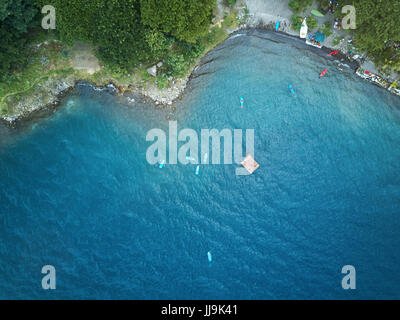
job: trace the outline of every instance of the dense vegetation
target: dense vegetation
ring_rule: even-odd
[[[400,1],[396,0],[343,0],[337,1],[338,6],[335,12],[335,16],[341,18],[345,15],[341,12],[344,5],[353,5],[356,10],[356,30],[348,30],[354,34],[354,43],[360,52],[366,52],[374,61],[377,65],[385,69],[390,68],[394,70],[400,71]],[[321,7],[328,1],[322,0]]]
[[[337,0],[334,15],[336,17],[343,18],[344,16],[341,11],[343,6],[348,5],[353,5],[356,9],[356,19],[357,29],[348,31],[354,33],[354,43],[360,52],[365,52],[380,66],[384,68],[389,68],[400,71],[400,0]],[[292,26],[294,30],[299,30],[301,26],[302,17],[307,8],[313,3],[309,0],[289,0],[289,5],[294,14],[292,17]],[[329,22],[319,27],[329,36],[332,32]],[[329,6],[329,0],[319,0],[321,10]],[[310,30],[317,26],[308,16],[307,21]]]
[[[0,4],[0,78],[9,73],[19,66],[23,66],[27,59],[28,55],[24,48],[27,40],[26,36],[29,29],[37,23],[36,15],[37,17],[38,10],[35,4],[35,0],[27,0],[23,1],[13,0],[2,0]]]
[[[201,43],[207,35],[213,16],[216,0],[142,0],[42,0],[1,0],[5,3],[0,4],[0,72],[5,75],[17,67],[23,66],[28,55],[24,53],[27,31],[32,27],[40,24],[42,16],[39,9],[48,3],[56,8],[57,26],[56,32],[63,42],[70,44],[77,40],[82,40],[93,44],[98,50],[98,56],[108,65],[119,70],[129,70],[142,63],[149,63],[166,58],[169,74],[178,75],[182,73],[189,60],[198,55],[202,47]]]
[[[212,0],[192,1],[194,0],[169,0],[165,1],[153,0],[140,0],[141,14],[143,24],[149,26],[154,29],[164,32],[173,36],[180,40],[191,42],[195,42],[199,37],[207,32],[213,17],[213,11],[216,1]]]
[[[313,3],[313,0],[289,0],[289,6],[293,12],[297,14],[302,12],[309,6]]]
[[[393,68],[400,71],[400,0],[359,0],[352,2],[356,9],[357,17],[357,28],[355,31],[355,43],[361,51],[366,51],[380,65]],[[396,50],[396,45],[398,46]]]
[[[45,34],[49,32],[38,27],[43,16],[39,9],[48,4],[56,7],[57,23],[56,36],[68,45],[79,39],[91,43],[97,50],[97,54],[107,67],[127,73],[140,64],[147,65],[163,60],[164,64],[162,72],[168,76],[180,76],[186,72],[189,65],[209,47],[225,37],[224,31],[217,27],[210,28],[212,21],[216,0],[44,0],[0,0],[0,81],[22,70],[29,57],[27,46],[33,30]],[[357,28],[354,32],[354,43],[361,51],[365,51],[380,65],[400,70],[399,46],[400,42],[400,0],[339,0],[335,15],[341,16],[341,7],[346,4],[354,4],[357,10]],[[293,17],[294,27],[300,28],[303,13],[312,2],[311,0],[290,0],[289,5],[297,15]],[[160,86],[165,86],[166,80],[165,76],[161,76],[156,79]],[[236,23],[233,17],[227,16],[224,23]],[[308,23],[311,28],[316,20],[309,16]],[[327,32],[331,27],[327,24],[319,27]],[[236,0],[225,0],[225,4],[234,5]],[[321,9],[327,4],[328,0],[321,0]]]

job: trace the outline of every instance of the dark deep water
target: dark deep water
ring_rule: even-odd
[[[109,93],[96,91],[86,85],[79,85],[54,115],[29,124],[22,130],[10,133],[2,127],[0,147],[0,298],[47,299],[304,299],[400,298],[400,99],[359,79],[349,70],[339,72],[335,63],[315,54],[299,42],[267,33],[256,33],[261,37],[241,36],[230,39],[207,56],[204,61],[213,61],[201,67],[174,115],[180,129],[255,129],[255,157],[261,167],[251,176],[235,176],[236,164],[201,166],[199,176],[194,175],[195,165],[167,165],[162,169],[147,163],[145,153],[151,143],[145,141],[146,132],[154,127],[168,130],[167,111],[136,103],[130,105]],[[57,269],[57,290],[47,292],[41,288],[41,267],[50,264]],[[357,290],[343,290],[341,269],[344,265],[354,265],[357,271]],[[326,67],[330,69],[322,80],[317,76]],[[245,98],[245,108],[240,109],[239,96]],[[294,84],[295,96],[289,92],[288,84]],[[213,261],[208,263],[207,251],[212,251]]]

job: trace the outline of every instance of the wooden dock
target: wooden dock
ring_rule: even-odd
[[[252,155],[248,154],[244,160],[241,163],[246,170],[251,174],[257,169],[258,169],[259,165],[254,159]]]

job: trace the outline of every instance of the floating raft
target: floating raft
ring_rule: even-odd
[[[248,154],[244,160],[241,163],[246,170],[251,174],[257,169],[258,169],[259,165],[254,159],[252,156],[253,155]]]

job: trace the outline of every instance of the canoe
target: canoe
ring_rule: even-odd
[[[277,21],[276,24],[275,28],[277,32],[279,30],[280,22],[281,21]]]
[[[327,73],[328,69],[325,69],[320,75],[320,79],[322,77]]]

